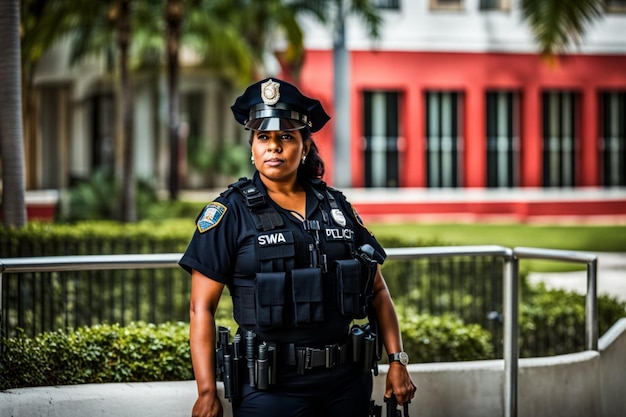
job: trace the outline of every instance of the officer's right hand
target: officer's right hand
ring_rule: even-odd
[[[223,411],[221,403],[219,399],[216,394],[205,394],[199,396],[196,401],[193,407],[192,412],[192,417],[223,417]]]

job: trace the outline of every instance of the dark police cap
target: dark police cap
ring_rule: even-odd
[[[247,128],[253,130],[262,131],[281,130],[285,131],[302,129],[307,125],[312,132],[318,132],[330,118],[324,110],[320,102],[304,95],[292,84],[275,78],[269,78],[250,85],[242,95],[237,98],[231,109],[236,120]]]

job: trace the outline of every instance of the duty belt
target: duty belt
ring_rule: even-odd
[[[280,343],[274,344],[277,349],[277,360],[284,365],[295,366],[299,374],[304,374],[306,370],[311,370],[317,368],[330,368],[341,365],[348,362],[354,362],[353,358],[352,339],[348,338],[346,342],[327,345],[321,348],[296,346],[294,343]],[[243,346],[243,351],[246,352],[245,340],[242,339]],[[255,350],[257,345],[265,342],[255,341]]]
[[[343,344],[338,344],[328,345],[323,348],[300,347],[296,347],[292,344],[289,345],[289,351],[287,357],[291,358],[291,349],[295,349],[295,363],[298,373],[304,374],[306,370],[323,367],[330,368],[340,365],[352,360],[351,339]]]

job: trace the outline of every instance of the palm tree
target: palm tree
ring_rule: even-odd
[[[215,63],[207,57],[211,55],[216,55],[223,59],[217,66],[221,68],[231,67],[236,69],[237,76],[246,72],[251,65],[249,56],[242,42],[238,37],[232,36],[234,32],[229,29],[228,21],[221,19],[216,12],[216,6],[223,7],[220,2],[201,0],[166,0],[163,9],[163,20],[165,24],[165,30],[153,35],[159,36],[165,31],[165,63],[167,83],[168,111],[168,134],[170,155],[169,160],[169,174],[168,185],[169,197],[172,201],[177,198],[180,186],[179,170],[180,130],[179,107],[180,50],[184,43],[191,47],[203,58],[203,67],[216,67]]]
[[[229,73],[237,79],[245,78],[252,65],[251,57],[245,44],[232,28],[229,21],[221,15],[225,9],[234,13],[238,10],[230,1],[223,2],[211,0],[165,0],[163,7],[163,19],[166,27],[155,35],[160,36],[165,32],[165,63],[167,83],[169,157],[169,174],[168,185],[169,197],[172,201],[177,198],[180,186],[179,169],[180,133],[179,104],[180,51],[185,44],[202,57],[202,67],[221,73]]]
[[[297,20],[297,14],[305,12],[313,12],[320,16],[317,4],[313,8],[305,2],[299,2],[279,0],[266,0],[262,2],[253,2],[245,0],[235,0],[231,2],[224,1],[221,7],[217,8],[218,15],[231,22],[246,44],[253,59],[253,66],[252,71],[244,81],[248,81],[263,78],[268,75],[265,60],[268,53],[272,53],[271,36],[282,36],[287,45],[282,57],[285,64],[296,72],[301,64],[304,53],[304,36]]]
[[[122,155],[122,182],[120,200],[120,210],[121,220],[125,222],[133,222],[137,220],[136,207],[136,183],[134,169],[134,142],[133,89],[130,74],[130,65],[129,60],[133,29],[133,21],[137,19],[150,20],[144,16],[151,13],[151,1],[111,0],[94,2],[73,2],[68,14],[65,18],[67,25],[62,28],[69,33],[73,40],[70,60],[74,63],[90,54],[101,54],[110,50],[112,45],[116,45],[118,54],[118,65],[121,97],[122,131],[123,150]]]
[[[264,57],[268,50],[268,37],[277,30],[283,30],[289,47],[284,55],[284,62],[296,71],[301,63],[303,54],[303,35],[295,16],[299,9],[281,0],[269,0],[252,2],[243,0],[166,0],[164,15],[166,39],[166,67],[167,71],[170,159],[170,177],[168,183],[170,199],[176,199],[179,190],[178,167],[179,133],[178,96],[179,68],[179,52],[182,45],[192,48],[201,58],[203,67],[211,69],[215,74],[220,74],[236,83],[244,84],[265,75]]]
[[[179,175],[178,171],[179,149],[179,97],[178,93],[179,75],[179,56],[183,17],[184,13],[184,2],[180,0],[166,0],[164,16],[166,27],[166,54],[168,109],[168,131],[170,147],[170,162],[169,193],[171,201],[177,199],[179,188]]]
[[[4,225],[21,227],[25,225],[27,220],[25,204],[24,163],[24,156],[22,122],[21,75],[20,45],[19,34],[19,0],[2,0],[0,4],[0,57],[0,103],[3,103],[3,109],[0,113],[0,139],[2,170],[2,212]]]
[[[38,111],[36,103],[36,94],[33,85],[33,79],[36,67],[44,53],[62,36],[63,31],[61,27],[64,19],[66,5],[65,2],[52,0],[20,0],[21,53],[22,79],[23,122],[25,151],[28,152],[28,145],[37,143],[37,131],[36,126],[38,119]],[[36,174],[26,175],[25,181],[28,189],[30,181],[34,181]],[[36,172],[37,167],[29,167],[30,174]]]
[[[129,71],[129,51],[132,33],[131,18],[131,0],[120,0],[118,7],[119,13],[117,23],[117,39],[119,51],[119,64],[122,98],[122,128],[123,156],[121,210],[122,221],[129,222],[135,222],[137,219],[136,204],[136,185],[134,169],[134,136],[133,132],[134,124],[134,117],[133,94]]]

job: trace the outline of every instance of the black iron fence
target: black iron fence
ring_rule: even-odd
[[[168,321],[188,321],[190,281],[186,273],[173,269],[139,269],[114,271],[104,270],[8,274],[3,278],[2,325],[6,336],[15,336],[16,329],[20,328],[28,335],[32,336],[44,331],[104,323],[117,323],[125,325],[133,321],[144,321],[152,323],[162,323]]]
[[[13,269],[25,271],[2,274],[1,321],[3,337],[14,337],[20,330],[31,337],[44,331],[104,323],[119,323],[123,325],[133,321],[144,321],[154,323],[188,320],[190,283],[189,276],[176,266],[181,254],[157,254],[153,255],[109,255],[37,257],[12,259],[10,263]]]
[[[503,272],[503,258],[495,256],[453,256],[442,258],[433,257],[398,260],[392,259],[384,264],[382,270],[398,311],[403,317],[418,313],[435,315],[452,314],[457,315],[466,323],[476,323],[491,332],[494,352],[497,357],[502,357]]]
[[[57,261],[66,259],[67,264],[54,271],[33,267],[34,271],[4,274],[2,278],[2,329],[5,337],[13,337],[20,328],[30,337],[44,331],[104,323],[119,323],[123,325],[133,321],[145,321],[153,323],[188,320],[190,283],[189,275],[176,266],[179,254],[154,254],[154,258],[164,261],[157,268],[125,269],[101,269],[95,264],[85,270],[67,270],[73,262],[81,262],[81,256],[54,257]],[[455,313],[467,323],[477,323],[491,331],[494,336],[494,352],[501,354],[502,328],[501,324],[503,269],[501,258],[489,257],[463,257],[390,260],[382,268],[398,310],[404,315],[419,313],[438,314]],[[26,264],[38,258],[19,258]]]
[[[30,337],[45,331],[103,323],[119,323],[123,325],[135,321],[158,323],[188,320],[189,276],[176,265],[181,254],[134,255],[45,257],[12,258],[12,262],[28,266],[3,274],[0,323],[3,337],[14,337],[20,330]],[[433,315],[454,314],[467,323],[476,323],[491,332],[493,349],[496,357],[503,357],[503,274],[505,258],[494,254],[441,256],[397,256],[395,252],[403,249],[391,249],[389,259],[383,266],[383,272],[398,310],[402,317],[425,313]],[[585,348],[585,331],[583,322],[572,320],[572,316],[559,316],[546,323],[540,320],[522,321],[521,357],[544,356],[579,351]],[[132,259],[148,259],[155,261],[143,268],[132,262]],[[101,264],[80,265],[86,258],[100,260]],[[46,260],[55,260],[55,266],[44,267]],[[574,308],[585,309],[582,299]],[[221,308],[229,308],[225,301]]]

